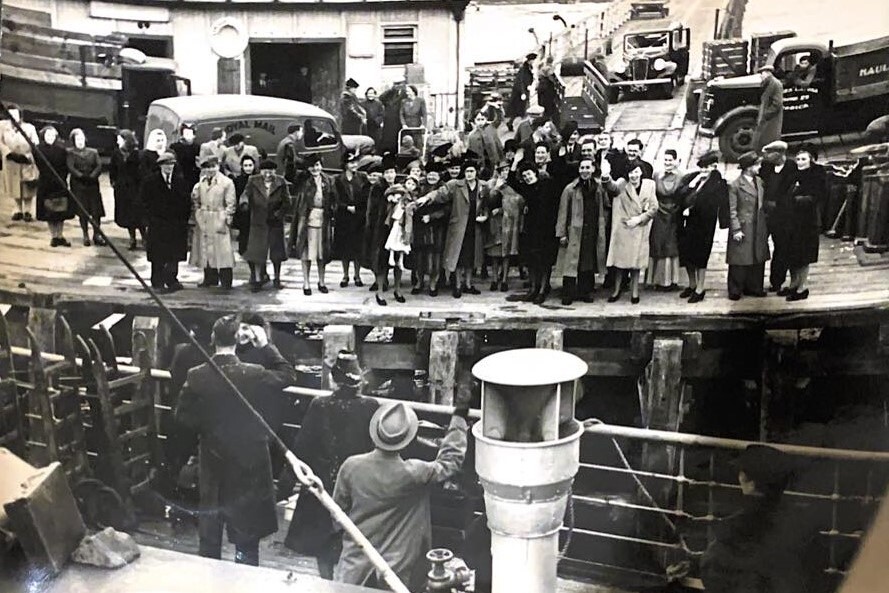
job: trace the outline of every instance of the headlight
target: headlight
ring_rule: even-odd
[[[620,62],[615,66],[614,71],[615,73],[622,74],[626,72],[627,67],[625,63],[624,62]]]
[[[658,71],[662,70],[666,67],[667,63],[664,59],[660,58],[657,58],[653,63],[653,65],[654,69]]]

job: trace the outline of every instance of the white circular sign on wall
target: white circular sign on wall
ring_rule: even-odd
[[[238,19],[231,17],[222,17],[214,22],[211,26],[210,33],[210,43],[212,51],[221,58],[235,58],[241,56],[247,47],[249,39],[243,23]]]

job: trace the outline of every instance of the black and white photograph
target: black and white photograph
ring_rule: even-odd
[[[889,576],[889,2],[871,0],[0,0],[0,593],[888,593]]]

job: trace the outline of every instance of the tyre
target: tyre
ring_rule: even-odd
[[[752,116],[744,116],[733,120],[728,123],[719,136],[719,148],[726,162],[736,162],[739,156],[744,153],[754,149],[756,122]]]

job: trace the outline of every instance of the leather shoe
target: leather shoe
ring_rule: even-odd
[[[168,293],[172,293],[177,292],[184,289],[184,287],[181,283],[177,282],[174,283],[168,286],[167,291]]]
[[[690,298],[695,292],[694,288],[688,287],[687,287],[679,294],[679,298],[686,299]]]
[[[406,301],[405,297],[399,293],[394,293],[394,297],[397,302],[401,303],[405,303]]]
[[[640,303],[640,298],[638,297],[631,297],[631,304],[635,305]]]
[[[810,290],[806,289],[800,292],[796,291],[791,292],[786,298],[786,301],[790,302],[804,300],[808,298]]]
[[[565,306],[571,306],[574,300],[568,297],[562,297],[561,300],[561,304]]]
[[[311,296],[312,294],[312,289],[310,288],[304,288],[303,291],[304,295],[307,296]]]
[[[59,239],[54,237],[52,238],[51,239],[50,246],[52,247],[56,247],[60,245]]]
[[[618,294],[613,294],[608,297],[607,302],[609,303],[613,303],[617,302],[620,298],[621,294],[617,293]]]
[[[546,296],[545,292],[541,292],[533,299],[533,303],[539,305],[543,304],[546,300]]]
[[[430,288],[428,292],[428,295],[431,297],[437,297],[438,295],[438,289],[436,288]]]
[[[347,279],[342,279],[339,285],[341,288],[345,288],[348,286],[349,282],[349,280]]]
[[[21,212],[17,212],[12,215],[12,221],[19,221],[23,219],[23,215]]]
[[[480,295],[481,293],[479,289],[473,286],[469,286],[471,287],[466,287],[461,290],[466,294],[475,295]]]
[[[454,298],[458,299],[462,297],[462,292],[460,288],[454,288],[452,294],[453,298]]]
[[[507,282],[501,282],[499,286],[500,293],[501,292],[507,292],[508,290],[508,286]]]
[[[410,292],[410,294],[415,296],[421,294],[422,290],[422,288],[418,287],[413,287]]]
[[[378,289],[378,284],[377,282],[373,282],[369,289],[370,292],[376,292]]]
[[[733,301],[737,301],[741,299],[741,295],[739,294],[729,294],[728,296],[729,300]]]
[[[375,294],[375,299],[378,305],[381,306],[387,306],[387,301],[378,294],[376,296]]]
[[[319,292],[322,294],[327,294],[329,293],[329,289],[324,285],[319,284],[318,287]]]
[[[364,286],[364,285],[360,278],[359,277],[355,277],[353,282],[355,286],[360,288]]]
[[[692,295],[688,300],[689,303],[697,303],[703,301],[705,297],[706,290],[699,293],[694,291]]]
[[[284,285],[280,279],[275,279],[273,282],[273,286],[276,290],[280,290],[284,288]]]
[[[71,247],[71,243],[66,239],[63,237],[58,239],[58,245],[60,246],[67,247]]]
[[[748,296],[759,298],[763,298],[767,296],[769,294],[765,291],[745,291],[743,295]]]
[[[782,288],[777,291],[777,296],[782,297],[786,297],[792,294],[792,292],[790,288]]]

